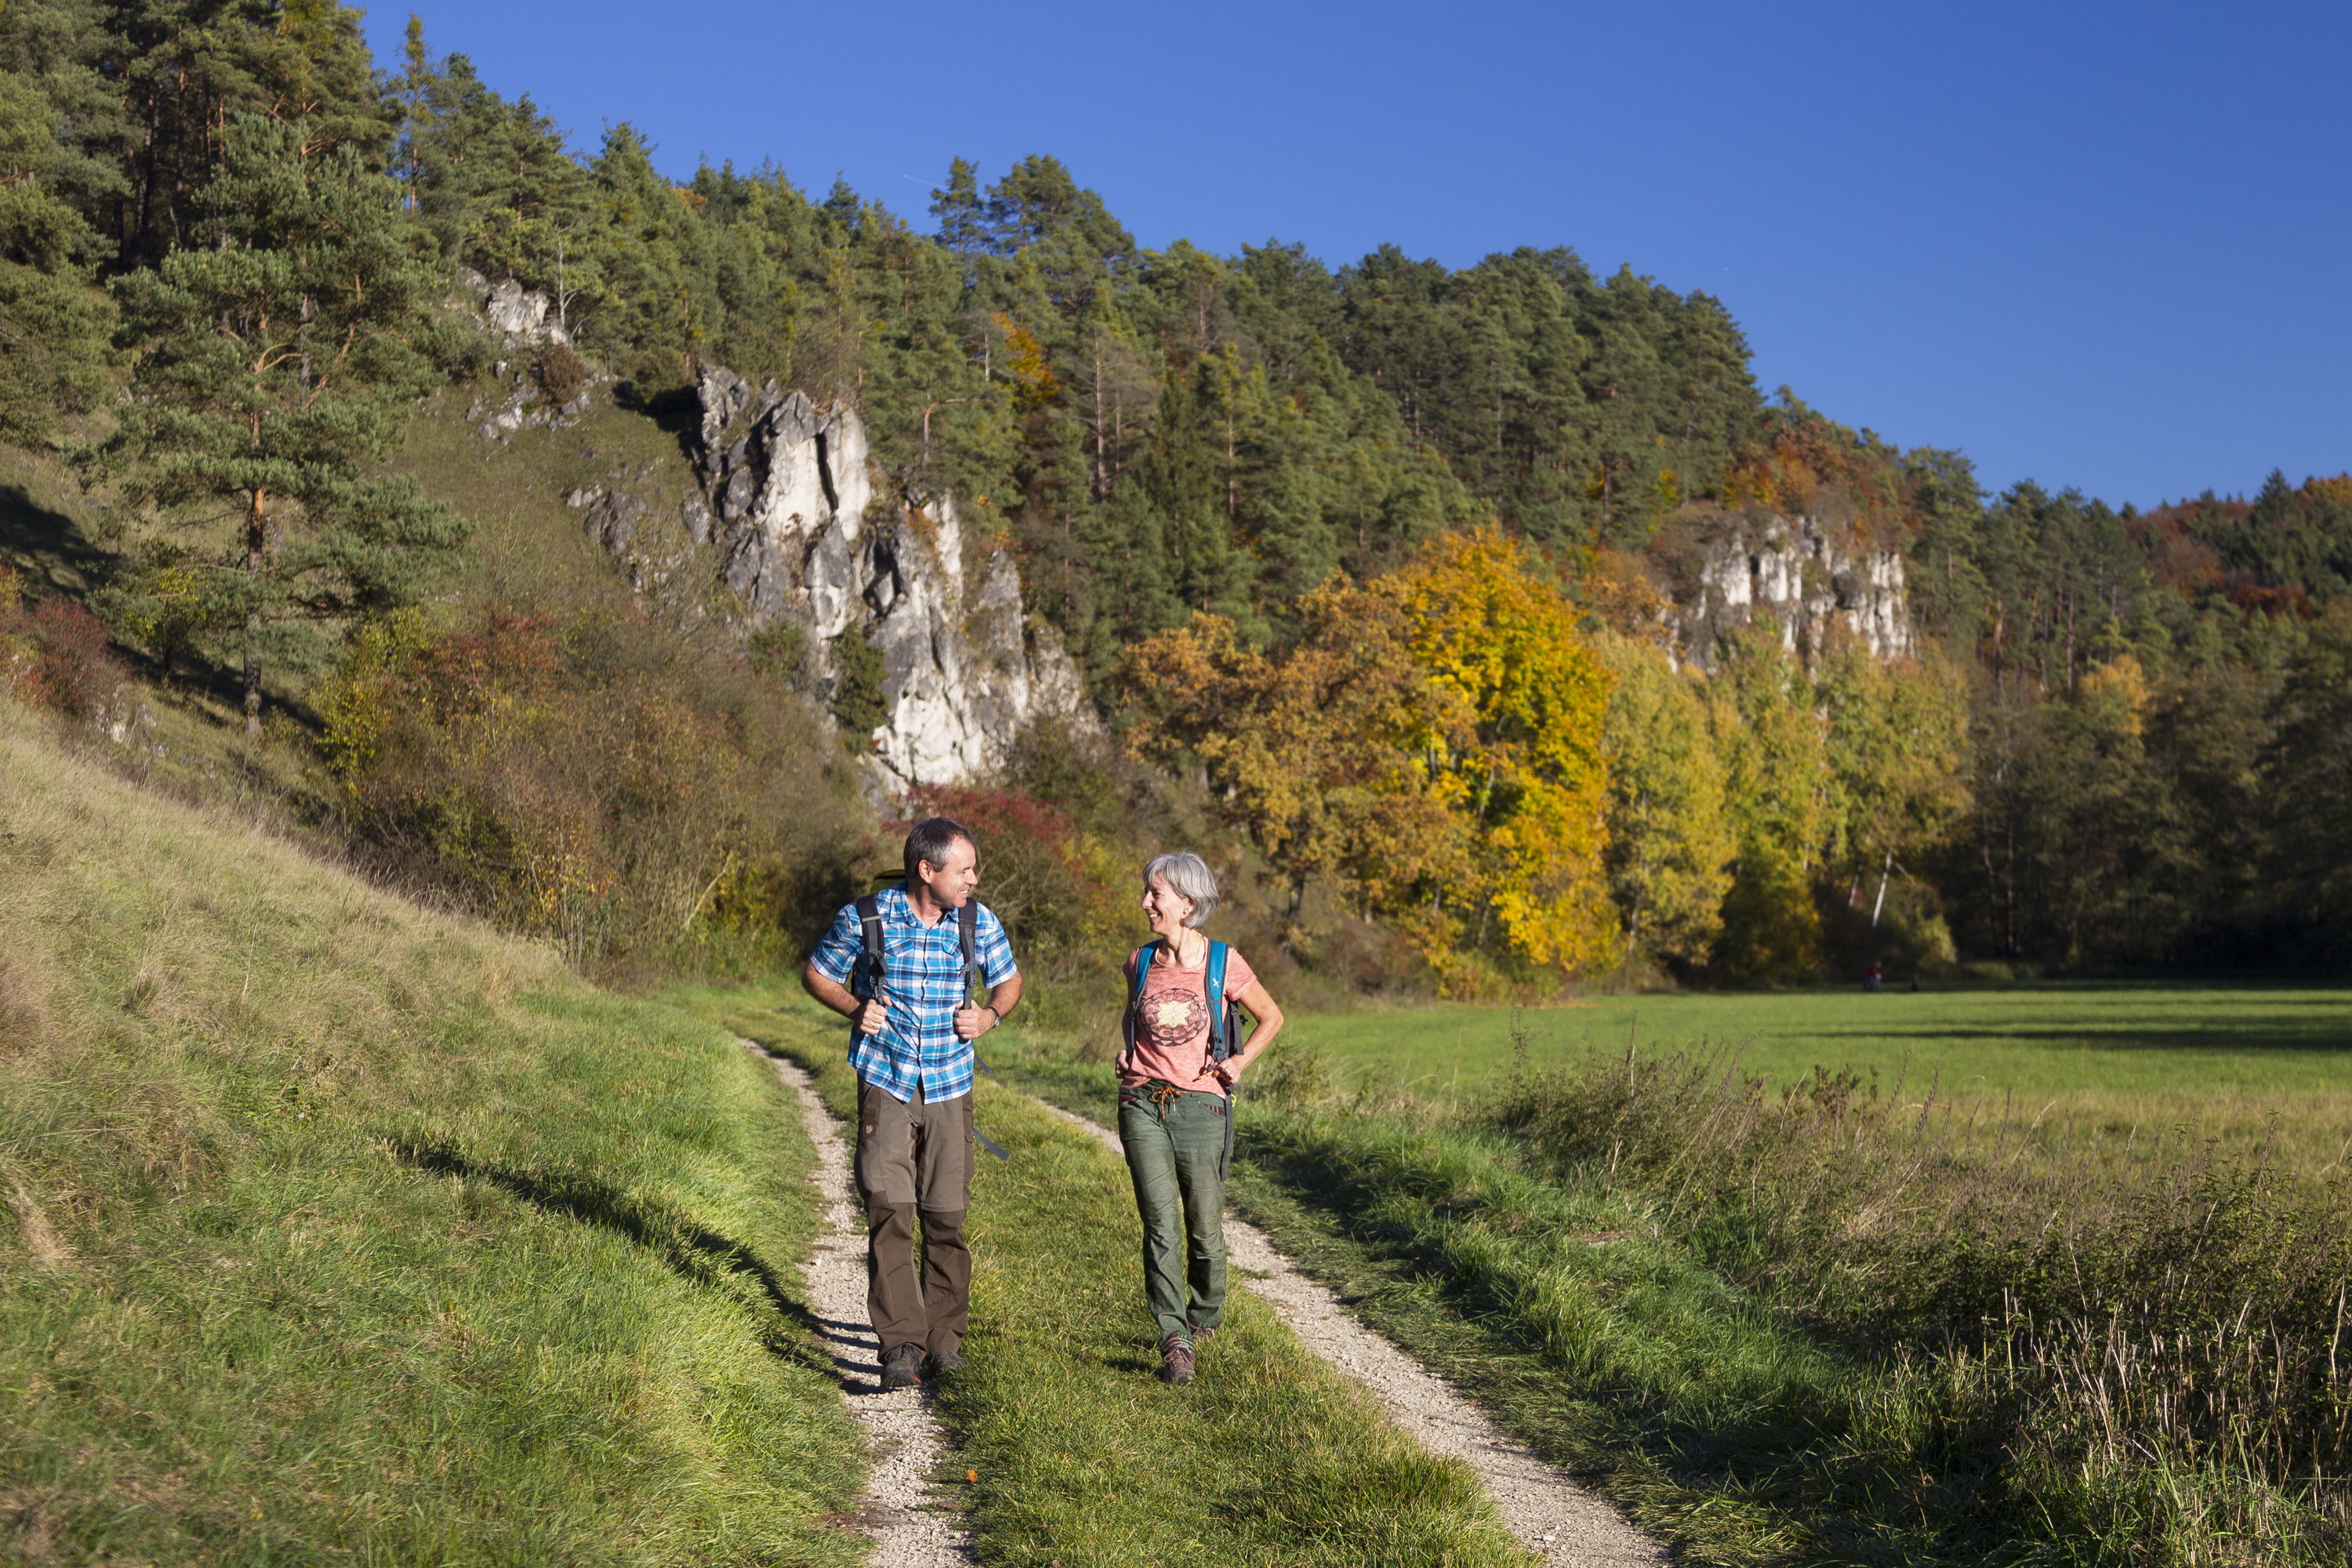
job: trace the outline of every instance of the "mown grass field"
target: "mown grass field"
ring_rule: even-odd
[[[1740,1068],[1781,1087],[1810,1079],[1815,1068],[1853,1070],[1912,1104],[1929,1094],[1979,1114],[2146,1141],[2185,1124],[2195,1137],[2262,1138],[2276,1118],[2280,1160],[2311,1174],[2340,1173],[2352,1131],[2352,988],[2050,984],[2027,987],[1661,994],[1524,1010],[1473,1006],[1315,1014],[1295,1019],[1289,1048],[1318,1050],[1349,1087],[1401,1090],[1445,1103],[1480,1102],[1507,1088],[1515,1071],[1535,1075],[1600,1054],[1623,1055],[1630,1040],[1643,1053],[1737,1050]]]

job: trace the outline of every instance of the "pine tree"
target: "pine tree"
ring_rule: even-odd
[[[958,156],[952,160],[946,187],[931,191],[930,212],[938,225],[937,242],[957,258],[969,281],[972,261],[990,247],[987,212],[979,190],[975,167],[969,161]]]
[[[57,115],[45,96],[21,77],[0,74],[0,436],[23,442],[47,438],[57,410],[89,408],[106,388],[102,369],[111,314],[106,299],[90,282],[88,263],[101,247],[98,237],[73,207],[53,195],[47,181],[58,158],[52,130]]]
[[[204,218],[196,206],[226,153],[228,126],[239,113],[261,113],[299,128],[303,151],[315,155],[348,146],[371,168],[385,164],[398,112],[380,98],[358,11],[326,0],[278,5],[261,0],[112,0],[106,24],[110,44],[100,69],[120,86],[132,123],[125,148],[131,189],[119,215],[121,258],[131,268],[152,265],[166,252],[194,238]]]
[[[304,129],[247,114],[226,128],[222,173],[202,192],[200,242],[172,252],[160,268],[118,279],[125,346],[138,353],[136,374],[118,434],[87,456],[98,471],[127,471],[131,495],[184,525],[203,528],[237,518],[238,547],[202,566],[205,592],[243,667],[247,730],[259,731],[265,665],[304,666],[324,651],[327,624],[415,602],[465,543],[469,526],[405,477],[371,474],[394,436],[396,403],[429,384],[441,332],[432,313],[443,280],[417,257],[419,233],[397,214],[395,187],[348,149],[306,153]]]

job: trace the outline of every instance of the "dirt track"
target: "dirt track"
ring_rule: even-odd
[[[1501,1432],[1477,1409],[1389,1342],[1354,1320],[1328,1288],[1299,1274],[1258,1229],[1227,1214],[1225,1224],[1230,1266],[1245,1287],[1276,1305],[1307,1348],[1370,1389],[1397,1425],[1433,1454],[1459,1459],[1481,1476],[1505,1523],[1524,1544],[1561,1568],[1619,1568],[1622,1565],[1666,1563],[1666,1552],[1624,1521],[1612,1507]],[[1118,1133],[1055,1107],[1045,1108],[1120,1154]]]
[[[1667,1554],[1599,1499],[1507,1436],[1449,1386],[1349,1315],[1330,1290],[1299,1274],[1255,1227],[1227,1215],[1230,1261],[1246,1288],[1275,1304],[1307,1349],[1368,1387],[1399,1426],[1433,1453],[1463,1460],[1484,1480],[1505,1523],[1524,1544],[1560,1568],[1616,1568],[1667,1563]],[[848,1151],[803,1069],[776,1059],[776,1071],[800,1096],[803,1123],[818,1149],[826,1221],[809,1269],[809,1302],[832,1346],[852,1412],[867,1428],[877,1459],[862,1519],[875,1537],[874,1568],[938,1568],[973,1561],[969,1532],[933,1496],[930,1479],[944,1455],[944,1439],[919,1390],[884,1395],[878,1392],[878,1345],[865,1321],[864,1228],[852,1187]],[[1056,1107],[1047,1110],[1119,1153],[1118,1134]]]
[[[866,1429],[875,1461],[861,1520],[877,1542],[868,1568],[941,1568],[973,1562],[969,1531],[931,1486],[946,1446],[922,1388],[885,1394],[879,1391],[879,1346],[866,1318],[865,1225],[855,1194],[849,1150],[819,1099],[809,1073],[793,1063],[771,1058],[780,1077],[798,1093],[803,1125],[816,1146],[820,1163],[816,1180],[824,1197],[824,1222],[807,1272],[809,1305],[830,1345],[850,1411]]]

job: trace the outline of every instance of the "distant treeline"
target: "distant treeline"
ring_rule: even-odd
[[[683,411],[707,363],[859,405],[879,463],[915,495],[952,492],[973,536],[1017,552],[1033,607],[1057,624],[1107,706],[1133,689],[1135,651],[1180,634],[1273,662],[1333,648],[1320,590],[1416,581],[1434,544],[1493,522],[1576,613],[1610,681],[1615,777],[1604,849],[1575,835],[1574,875],[1608,879],[1614,955],[1701,978],[1998,958],[2063,966],[2343,964],[2352,951],[2352,479],[2270,481],[2252,502],[2206,498],[2146,514],[2027,485],[1989,498],[1958,452],[1898,448],[1756,388],[1740,330],[1716,299],[1591,268],[1568,249],[1517,249],[1458,271],[1385,247],[1336,271],[1296,246],[1145,248],[1053,157],[1030,157],[992,181],[959,159],[915,220],[836,184],[814,198],[773,166],[669,181],[625,120],[583,155],[528,97],[504,98],[412,25],[396,62],[373,60],[350,8],[241,0],[12,0],[0,17],[0,422],[26,444],[106,436],[98,410],[170,355],[166,290],[138,284],[191,250],[269,245],[251,158],[362,170],[388,216],[313,245],[384,248],[453,285],[460,268],[544,292],[568,337],[646,412]],[[1868,704],[1843,701],[1861,677],[1835,659],[1775,667],[1766,635],[1711,679],[1663,667],[1657,609],[1696,522],[1797,510],[1903,551],[1927,652]],[[273,605],[333,617],[386,612],[418,591],[388,565],[354,589],[223,600],[182,630],[251,652]],[[1511,891],[1485,884],[1471,905],[1417,885],[1363,899],[1508,959]],[[477,374],[480,362],[380,313],[361,325],[409,354],[402,376]],[[454,548],[457,533],[412,505],[400,539]],[[1491,837],[1508,799],[1472,790],[1465,832]],[[1660,925],[1656,875],[1672,881],[1680,913]],[[287,128],[265,148],[242,116]],[[1884,762],[1888,795],[1854,784]],[[577,362],[535,372],[576,383]]]

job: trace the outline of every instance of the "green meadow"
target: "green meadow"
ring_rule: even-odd
[[[1908,1104],[1924,1104],[1930,1092],[1965,1113],[2149,1138],[2185,1125],[2197,1136],[2263,1136],[2276,1118],[2280,1156],[2315,1174],[2337,1167],[2352,1132],[2352,989],[2243,985],[2048,984],[2021,987],[1658,994],[1526,1009],[1468,1006],[1315,1014],[1294,1019],[1288,1048],[1316,1048],[1349,1088],[1375,1088],[1461,1104],[1482,1100],[1508,1087],[1514,1073],[1541,1074],[1603,1054],[1736,1053],[1738,1068],[1780,1088],[1811,1079],[1815,1068],[1853,1071]]]

